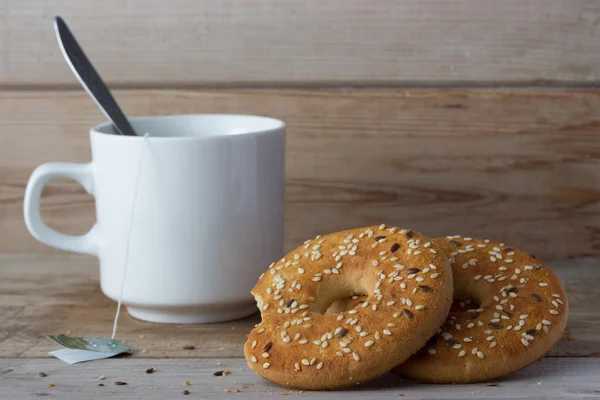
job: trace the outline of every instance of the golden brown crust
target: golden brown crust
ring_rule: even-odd
[[[466,383],[492,380],[519,370],[541,358],[561,337],[565,328],[568,314],[568,305],[566,293],[559,280],[545,264],[534,256],[500,243],[456,237],[433,240],[448,254],[453,271],[455,298],[475,300],[479,307],[466,304],[451,311],[446,322],[439,332],[424,348],[395,370],[401,374],[427,382],[442,383]]]
[[[452,302],[452,277],[447,258],[437,245],[418,232],[382,226],[343,231],[310,240],[270,267],[252,290],[262,314],[262,321],[251,332],[244,348],[249,367],[267,379],[284,386],[305,389],[331,389],[360,383],[385,373],[417,351],[444,321]],[[356,308],[336,314],[323,315],[331,303],[354,293],[367,294],[366,301]]]

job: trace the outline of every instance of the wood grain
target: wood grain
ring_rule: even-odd
[[[600,359],[558,358],[543,360],[509,377],[497,381],[495,387],[484,384],[454,385],[442,385],[422,384],[388,374],[363,385],[340,391],[314,392],[291,391],[266,381],[247,368],[243,359],[171,360],[167,359],[150,360],[120,359],[103,360],[80,364],[75,368],[56,360],[34,360],[0,359],[0,396],[4,399],[18,399],[36,397],[71,399],[163,399],[170,398],[247,399],[251,400],[287,396],[294,399],[309,399],[348,400],[369,398],[374,400],[425,399],[429,400],[483,398],[538,399],[562,399],[597,398],[600,394],[598,383]],[[231,375],[220,377],[213,376],[213,371],[231,369]],[[146,375],[145,370],[152,367],[157,371]],[[114,381],[124,381],[128,385],[116,386]],[[187,397],[179,395],[186,388],[190,393]],[[38,375],[41,370],[49,376],[43,378]],[[101,381],[96,378],[102,374],[107,378]],[[185,380],[190,382],[189,386],[182,385]],[[48,389],[49,382],[56,385]],[[98,387],[99,382],[105,386]]]
[[[93,258],[67,254],[5,254],[0,255],[0,358],[26,358],[47,357],[47,352],[56,349],[56,345],[45,338],[45,334],[63,334],[77,336],[110,336],[116,305],[101,293],[98,281],[97,263]],[[226,323],[202,325],[175,325],[153,324],[133,319],[124,312],[119,323],[117,339],[123,341],[134,350],[134,357],[149,358],[243,358],[242,347],[248,333],[259,320],[258,315],[242,320]],[[600,270],[597,259],[554,262],[550,264],[566,286],[570,304],[570,316],[568,324],[568,335],[550,352],[549,356],[600,356],[600,339],[597,334],[600,329],[600,313],[596,307],[600,302],[600,288],[591,282],[600,282]],[[194,350],[182,349],[189,345],[195,346]]]
[[[386,223],[408,226],[433,236],[459,233],[502,240],[546,258],[600,256],[600,141],[600,91],[546,90],[430,90],[243,90],[209,91],[133,90],[117,91],[116,96],[130,115],[209,112],[263,114],[280,118],[288,122],[287,167],[286,248],[291,249],[313,235],[356,226]],[[36,242],[25,229],[22,214],[22,198],[26,182],[34,167],[46,161],[89,162],[88,127],[105,120],[82,90],[70,91],[0,91],[0,251],[48,251],[46,247]],[[65,232],[85,232],[93,222],[93,200],[72,182],[60,182],[47,189],[43,202],[43,214],[49,224]]]
[[[7,0],[0,3],[0,86],[40,85],[77,85],[61,57],[52,29],[52,16],[62,14],[105,79],[112,85],[146,87],[221,85],[233,87],[240,84],[259,86],[296,85],[309,83],[323,85],[410,85],[436,82],[467,83],[542,84],[546,82],[598,82],[600,78],[600,2],[585,0],[503,0],[427,0],[384,1],[348,0],[341,6],[336,2],[310,1],[182,0],[102,0],[58,0],[47,2],[36,0]]]

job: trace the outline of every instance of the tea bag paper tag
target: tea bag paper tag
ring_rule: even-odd
[[[70,364],[107,358],[120,354],[131,354],[133,350],[113,339],[101,337],[87,338],[80,338],[63,336],[47,335],[49,339],[66,348],[49,352],[48,355],[55,357]]]

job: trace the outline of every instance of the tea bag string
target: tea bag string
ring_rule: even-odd
[[[130,250],[130,239],[132,231],[135,212],[136,207],[136,203],[139,181],[141,173],[144,152],[147,146],[149,133],[146,133],[143,138],[142,145],[140,152],[134,185],[134,189],[129,221],[128,231],[126,239],[126,249],[123,270],[120,291],[118,299],[118,303],[113,325],[113,329],[111,339],[115,339],[120,312],[122,305],[122,299],[125,285],[126,275]]]

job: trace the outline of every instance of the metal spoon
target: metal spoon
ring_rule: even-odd
[[[115,129],[119,134],[123,135],[136,136],[135,132],[124,114],[107,87],[77,42],[75,38],[61,17],[56,16],[54,26],[58,42],[64,57],[73,72],[80,82],[83,87],[108,119],[112,122]]]

